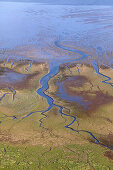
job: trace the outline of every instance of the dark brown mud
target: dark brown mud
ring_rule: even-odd
[[[113,160],[113,151],[106,151],[104,154],[104,156],[111,160]]]
[[[27,60],[29,61],[21,61],[18,63],[15,61],[16,66],[13,67],[13,69],[9,68],[5,66],[6,67],[0,67],[0,89],[12,88],[20,90],[25,89],[33,89],[38,87],[35,85],[35,81],[40,81],[40,76],[42,73],[42,71],[48,72],[47,63],[43,62],[35,62],[31,63],[31,60]]]
[[[110,133],[106,135],[101,134],[97,134],[99,141],[102,146],[106,146],[108,148],[113,148],[113,134],[111,133]],[[93,143],[95,143],[94,139],[90,138],[89,141]],[[113,157],[113,151],[111,152],[112,154]],[[107,153],[106,151],[106,155],[107,157]]]
[[[23,74],[16,72],[12,71],[11,69],[5,68],[0,68],[0,89],[3,89],[11,87],[11,88],[18,89],[24,89],[29,88],[31,87],[31,83],[30,82],[35,76],[39,75],[39,72],[36,72],[32,74]]]
[[[79,96],[83,98],[83,101],[85,101],[89,103],[87,106],[86,111],[89,116],[91,116],[91,113],[98,109],[98,108],[107,104],[109,104],[113,102],[113,96],[111,96],[107,93],[103,93],[97,85],[96,91],[95,89],[94,91],[90,90],[91,89],[85,91],[84,89],[84,85],[87,83],[89,83],[92,89],[93,85],[90,81],[86,76],[75,76],[73,77],[68,77],[66,80],[62,81],[64,92],[65,93],[70,96],[74,97],[75,96]],[[83,88],[83,90],[79,90],[79,88]],[[74,102],[72,102],[72,105],[74,105]],[[76,106],[76,103],[75,104]]]
[[[100,139],[101,143],[102,143],[107,146],[111,148],[113,148],[113,134],[111,133],[108,134],[108,135],[100,137]]]
[[[88,78],[84,76],[73,76],[75,77],[70,77],[65,80],[63,84],[64,84],[64,87],[65,89],[71,87],[82,87],[86,82],[87,84]]]

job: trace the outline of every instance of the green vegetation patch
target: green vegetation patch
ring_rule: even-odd
[[[55,147],[47,146],[49,147],[35,146],[13,146],[4,144],[0,144],[0,169],[10,170],[14,169],[15,170],[28,169],[39,170],[37,169],[44,170],[54,170],[61,169],[65,170],[69,169],[70,170],[74,170],[83,169],[83,170],[87,169],[91,169],[100,170],[98,169],[106,170],[110,168],[112,169],[113,167],[113,162],[103,155],[108,150],[104,148],[99,146],[92,143],[93,144],[79,145],[66,145],[62,147]]]

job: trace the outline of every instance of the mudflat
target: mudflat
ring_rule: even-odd
[[[1,36],[0,37],[0,161],[0,169],[40,169],[44,170],[69,169],[113,169],[113,118],[112,114],[113,110],[113,47],[112,30],[113,12],[111,6],[85,6],[45,4],[34,3],[0,2],[0,8],[1,14],[0,23],[2,23],[0,29]]]

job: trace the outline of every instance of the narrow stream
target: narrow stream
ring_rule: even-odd
[[[5,60],[4,67],[10,60],[10,70],[13,70],[16,64],[14,62],[15,60],[23,62],[22,61],[26,60],[28,65],[25,65],[24,70],[29,73],[31,68],[34,60],[44,60],[49,63],[49,72],[40,79],[41,88],[39,88],[36,92],[38,95],[46,99],[48,106],[44,110],[40,110],[29,112],[21,118],[15,112],[13,116],[10,116],[3,114],[4,117],[11,117],[14,121],[17,119],[25,119],[35,113],[43,115],[40,121],[40,127],[44,127],[44,121],[47,117],[47,113],[54,107],[58,108],[58,112],[61,116],[63,118],[71,119],[70,123],[65,124],[65,128],[77,133],[82,132],[89,135],[95,142],[97,144],[113,150],[113,149],[108,146],[103,144],[99,139],[97,139],[96,135],[89,131],[81,129],[79,129],[79,126],[73,126],[78,124],[78,121],[75,113],[72,115],[64,113],[64,109],[70,110],[64,107],[59,104],[55,104],[54,99],[45,93],[49,86],[48,81],[53,78],[59,71],[60,66],[64,64],[68,69],[71,75],[73,73],[67,63],[77,63],[75,70],[80,75],[79,62],[83,63],[87,63],[90,61],[94,70],[99,76],[103,78],[102,85],[109,85],[112,89],[113,85],[110,77],[101,73],[99,69],[99,65],[101,64],[113,69],[111,63],[113,63],[113,59],[109,60],[113,55],[112,51],[113,47],[113,39],[111,38],[113,34],[112,28],[113,26],[113,11],[112,6],[89,6],[91,5],[83,6],[53,5],[30,3],[21,2],[17,3],[12,2],[8,3],[0,2],[0,8],[1,14],[0,21],[1,25],[0,30],[1,35],[0,38],[0,59]],[[5,75],[1,76],[1,82],[4,82],[3,87],[10,82],[14,83],[19,81],[24,78],[24,75],[15,73],[11,72],[6,72]],[[0,101],[8,95],[13,95],[12,100],[17,93],[15,87],[14,89],[10,88],[10,85],[7,85],[8,91],[1,94]],[[67,42],[76,47],[80,47],[80,49],[86,49],[89,53],[88,55],[84,52],[80,50],[74,49],[63,44]],[[76,96],[76,103],[84,107],[85,104],[80,96]],[[104,61],[106,64],[102,63],[103,57],[104,55]],[[75,56],[69,54],[77,54]],[[89,54],[94,56],[89,56]],[[68,95],[66,96],[68,100]],[[96,57],[96,61],[94,60]],[[30,60],[28,63],[28,59]],[[61,90],[63,90],[61,86]]]
[[[47,117],[45,114],[46,113],[53,107],[55,107],[59,108],[59,114],[60,112],[61,116],[64,116],[69,117],[73,119],[69,124],[65,125],[65,128],[69,128],[71,130],[75,132],[83,132],[87,133],[94,139],[96,143],[108,148],[112,150],[113,150],[113,148],[111,148],[101,143],[90,131],[82,130],[77,130],[71,127],[71,125],[72,125],[76,122],[77,118],[74,116],[73,116],[63,113],[63,106],[58,105],[54,104],[54,100],[49,96],[45,94],[46,91],[49,87],[48,83],[50,79],[58,73],[60,64],[62,64],[62,62],[58,62],[50,61],[49,64],[50,72],[43,77],[41,78],[40,82],[42,86],[42,87],[37,90],[37,92],[40,96],[44,97],[47,101],[49,106],[47,106],[49,107],[40,114],[44,115],[44,118],[40,119],[40,126],[42,125],[43,121],[43,119]],[[75,52],[82,55],[81,56],[81,57],[77,59],[73,60],[75,62],[79,60],[82,60],[86,58],[87,56],[86,54],[81,51],[73,49],[68,49],[70,48],[60,45],[61,44],[57,41],[56,40],[55,44],[58,48],[62,48],[61,49],[70,51]],[[106,78],[108,78],[108,79],[103,81],[103,83],[106,83],[106,81],[108,81],[112,79],[100,73],[99,70],[98,66],[96,62],[92,62],[94,68],[96,72],[97,73],[102,76]],[[112,85],[111,84],[111,83],[107,83],[108,84]]]

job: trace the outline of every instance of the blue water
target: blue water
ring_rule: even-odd
[[[45,98],[46,98],[47,101],[49,106],[48,107],[48,108],[41,113],[44,117],[44,118],[41,118],[40,122],[40,126],[42,126],[43,120],[45,118],[47,117],[45,113],[46,113],[53,107],[57,107],[59,108],[59,112],[62,116],[66,116],[72,118],[72,122],[68,123],[70,124],[65,125],[65,127],[70,129],[71,130],[75,132],[83,132],[87,133],[94,139],[96,143],[108,148],[112,150],[113,150],[113,148],[108,147],[108,146],[103,144],[100,142],[99,141],[90,131],[82,130],[77,130],[71,127],[71,125],[73,125],[77,119],[75,116],[73,116],[63,113],[63,106],[58,105],[54,104],[54,100],[49,96],[44,93],[44,91],[45,91],[49,88],[48,83],[49,80],[58,73],[60,64],[56,63],[53,61],[54,62],[50,62],[50,72],[41,79],[40,82],[42,86],[41,88],[37,90],[37,93],[41,96]],[[92,62],[93,66],[96,71],[96,73],[100,74],[101,76],[105,77],[109,78],[108,77],[103,75],[100,73],[99,72],[99,67],[98,69],[97,64],[96,62]],[[81,53],[81,57],[76,59],[75,59],[74,63],[75,62],[79,60],[85,59],[88,56],[84,53]],[[82,100],[82,98],[76,96],[76,102],[80,104],[81,106],[85,106],[82,104],[84,104]],[[65,49],[64,46],[63,46],[58,43],[57,46],[57,47]],[[62,89],[60,89],[61,88],[63,87],[61,86],[59,86],[59,90],[59,92],[61,92],[60,90],[64,90]],[[70,50],[74,51],[73,50],[66,47],[66,50]],[[68,96],[64,96],[64,98],[66,97]],[[79,54],[79,51],[78,52]]]
[[[66,41],[70,41],[74,46],[79,45],[82,49],[82,47],[86,48],[90,51],[95,50],[99,48],[103,49],[112,51],[113,38],[111,38],[113,35],[112,28],[113,30],[113,13],[112,6],[77,6],[69,5],[71,6],[63,5],[57,5],[33,3],[4,2],[0,2],[0,58],[2,59],[6,57],[19,59],[23,56],[15,54],[15,50],[28,45],[29,50],[29,46],[37,48],[43,53],[41,55],[36,57],[47,60],[48,59],[56,59],[56,56],[52,56],[51,51],[45,54],[40,50],[43,48],[53,47],[55,41],[57,46],[57,40]],[[7,50],[14,50],[14,54],[7,53]],[[3,51],[5,51],[5,55],[3,57]],[[58,55],[60,56],[60,51]],[[67,58],[65,56],[64,60]],[[96,55],[94,54],[93,58]]]
[[[66,4],[69,5],[113,5],[113,1],[111,0],[97,0],[99,1],[95,0],[53,0],[55,1],[51,0],[4,0],[4,1],[9,2],[13,1],[11,2],[28,2],[33,3],[31,2],[40,3],[53,4],[57,4],[62,5],[60,4],[64,5]]]
[[[101,82],[109,85],[112,87],[113,87],[113,83],[109,82],[111,79],[111,78],[99,72],[99,67],[97,63],[93,60],[92,63],[94,69],[96,73],[105,78],[105,80],[104,80]],[[113,67],[107,65],[105,66],[109,67],[113,69]],[[106,78],[107,78],[108,79],[106,79]]]
[[[37,93],[41,96],[45,98],[46,98],[47,101],[49,106],[48,107],[47,109],[41,112],[41,113],[44,117],[40,119],[40,125],[41,127],[43,123],[43,119],[44,119],[48,116],[44,113],[47,113],[51,108],[55,107],[59,108],[59,114],[61,114],[61,116],[64,116],[72,118],[72,120],[69,124],[65,125],[65,128],[69,128],[71,130],[75,132],[79,132],[77,133],[82,132],[87,133],[94,139],[96,144],[99,144],[103,146],[112,150],[113,150],[113,148],[108,147],[108,146],[101,143],[90,131],[82,130],[77,130],[71,127],[71,125],[72,125],[76,122],[77,118],[74,116],[69,115],[64,113],[63,110],[63,106],[58,105],[54,104],[54,100],[49,96],[44,93],[44,91],[45,91],[49,88],[48,83],[49,80],[58,73],[59,69],[59,65],[56,64],[58,63],[54,63],[54,61],[50,63],[50,72],[41,79],[40,82],[42,86],[41,88],[37,90]],[[78,103],[82,105],[82,102],[80,101],[78,101],[80,99],[77,97],[77,101]]]
[[[87,133],[94,139],[97,144],[103,145],[99,141],[90,131],[82,130],[76,130],[70,126],[76,124],[77,117],[66,114],[63,111],[63,106],[57,105],[54,102],[53,98],[45,94],[46,91],[49,87],[48,83],[50,79],[54,76],[59,72],[59,68],[61,64],[65,64],[69,62],[74,63],[83,62],[87,63],[89,59],[89,53],[91,52],[91,62],[95,72],[106,79],[101,82],[112,87],[111,78],[107,76],[100,73],[98,64],[103,63],[112,67],[113,61],[107,54],[107,50],[108,51],[112,52],[113,46],[113,39],[111,38],[113,35],[113,10],[112,6],[93,6],[55,5],[46,4],[30,3],[26,3],[0,2],[0,59],[2,60],[5,58],[20,60],[22,58],[27,59],[31,56],[22,57],[21,54],[16,54],[17,50],[22,48],[20,47],[28,46],[28,50],[33,47],[37,48],[41,53],[41,55],[35,54],[35,59],[48,61],[49,65],[49,73],[42,77],[40,81],[41,87],[35,92],[47,100],[48,106],[45,110],[41,111],[37,110],[37,111],[28,113],[26,116],[22,117],[22,119],[26,118],[32,114],[40,112],[44,116],[40,120],[40,127],[44,126],[43,121],[47,116],[46,114],[51,108],[56,107],[59,109],[59,113],[62,117],[64,116],[72,118],[72,120],[69,124],[65,125],[65,128],[68,128],[73,131],[78,133],[81,132]],[[22,78],[20,74],[16,76],[12,73],[7,73],[5,79],[1,77],[4,82],[13,81],[17,81]],[[83,99],[79,96],[77,96],[76,101],[79,104],[84,107]],[[54,49],[57,50],[57,55],[50,52]],[[9,93],[5,93],[0,100],[1,100]],[[14,60],[12,60],[11,69],[14,65]],[[31,63],[27,68],[26,66],[26,71],[31,67]],[[18,119],[15,115],[11,117],[14,119]],[[43,49],[50,49],[44,53]],[[66,55],[62,55],[64,51],[68,53]],[[16,94],[15,89],[10,92]],[[89,49],[85,53],[84,49]],[[73,55],[68,55],[70,51]],[[78,46],[78,49],[72,47]],[[77,69],[79,73],[79,68],[77,65]],[[104,58],[102,58],[102,54],[104,54]],[[59,90],[62,90],[61,86]],[[22,53],[24,53],[24,49]],[[96,58],[96,60],[93,59]]]

